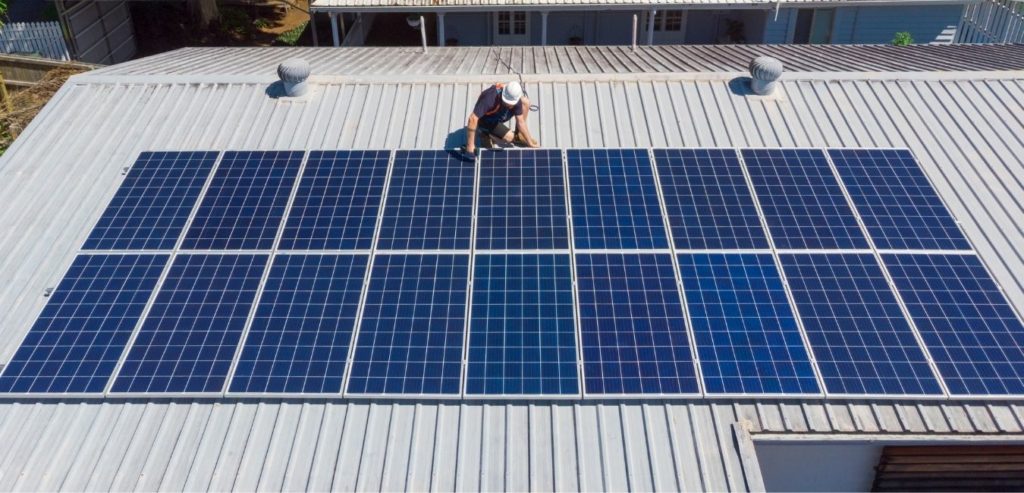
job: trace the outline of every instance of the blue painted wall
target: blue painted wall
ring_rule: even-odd
[[[832,42],[836,44],[869,44],[890,43],[896,32],[909,31],[916,43],[950,42],[961,17],[963,7],[959,5],[932,5],[925,6],[849,7],[837,8],[834,21]],[[782,9],[776,21],[772,12],[767,18],[765,43],[785,43],[796,19],[797,9]]]

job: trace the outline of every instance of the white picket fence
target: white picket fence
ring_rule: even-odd
[[[1024,3],[1019,0],[984,0],[976,3],[967,4],[954,43],[1024,43]]]
[[[9,23],[0,28],[0,52],[8,54],[34,54],[45,58],[65,61],[70,59],[68,47],[59,21],[46,22]]]

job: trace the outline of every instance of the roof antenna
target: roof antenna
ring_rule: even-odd
[[[523,90],[524,95],[528,96],[528,92],[524,81],[522,75],[519,71],[515,69],[507,62],[501,58],[500,52],[496,52],[495,56],[498,61],[503,65],[511,72],[517,76],[521,86]],[[531,104],[529,108],[530,112],[535,112],[539,110],[539,105],[535,104]]]

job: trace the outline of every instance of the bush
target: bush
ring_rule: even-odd
[[[275,40],[275,44],[294,46],[298,43],[299,39],[305,30],[309,22],[305,22],[300,25],[279,35]]]
[[[904,31],[902,32],[896,32],[891,44],[895,46],[905,46],[913,44],[914,40],[909,32]]]

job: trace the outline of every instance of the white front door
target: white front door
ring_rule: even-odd
[[[494,13],[494,44],[499,45],[530,45],[529,26],[529,12],[514,12],[504,11]]]

